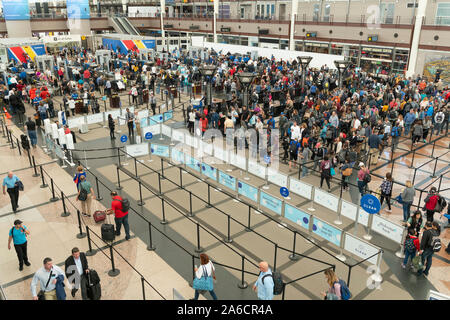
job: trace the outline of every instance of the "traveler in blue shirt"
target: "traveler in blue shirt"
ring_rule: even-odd
[[[13,242],[17,255],[19,262],[19,270],[22,271],[24,262],[27,267],[31,265],[28,259],[27,252],[27,237],[30,233],[27,228],[23,225],[21,220],[15,220],[14,225],[9,232],[8,246],[8,250],[12,249],[11,248],[11,242]]]
[[[274,285],[271,268],[270,270],[267,262],[264,261],[259,264],[260,273],[256,282],[252,289],[257,292],[258,300],[273,300],[273,295]]]
[[[13,211],[16,212],[18,207],[19,192],[19,188],[16,184],[16,182],[20,181],[20,179],[10,171],[3,181],[3,194],[6,195],[6,191],[7,191],[10,197]]]
[[[404,118],[405,136],[408,136],[412,125],[415,120],[416,119],[415,114],[413,109],[411,109],[409,113],[406,114]]]
[[[273,129],[275,129],[275,119],[273,118],[273,114],[270,114],[269,118],[267,122],[267,125]]]

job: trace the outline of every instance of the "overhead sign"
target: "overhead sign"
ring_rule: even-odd
[[[89,0],[67,0],[67,10],[68,18],[71,19],[90,19],[90,13]]]
[[[7,20],[30,20],[30,12],[29,7],[28,0],[4,0],[2,1],[3,7],[3,13],[6,21]]]
[[[80,35],[63,35],[59,36],[45,36],[42,38],[44,42],[44,43],[48,43],[67,42],[81,42],[81,40]]]
[[[375,214],[379,212],[381,208],[381,204],[378,198],[370,194],[366,194],[361,198],[360,203],[361,208],[365,211],[370,214]]]

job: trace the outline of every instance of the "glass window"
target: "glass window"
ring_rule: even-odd
[[[319,12],[320,4],[314,4],[313,15],[313,21],[318,21],[319,17]]]
[[[450,3],[438,3],[437,11],[436,16],[436,24],[439,25],[450,25]]]
[[[325,6],[323,20],[325,22],[329,22],[330,16],[330,12],[331,6],[330,4],[326,4]]]
[[[392,24],[394,20],[394,14],[395,4],[393,3],[382,3],[380,6],[380,19],[381,23],[390,24]]]

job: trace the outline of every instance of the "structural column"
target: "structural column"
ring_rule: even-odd
[[[416,66],[418,54],[420,38],[423,20],[425,13],[427,5],[428,0],[418,0],[418,5],[415,23],[413,31],[413,37],[411,46],[410,51],[408,67],[406,74],[407,77],[411,77],[415,74],[422,72],[416,72]]]
[[[31,37],[32,33],[30,19],[30,12],[29,7],[28,0],[3,0],[3,11],[5,19],[6,27],[8,34],[8,38],[14,38]]]
[[[161,35],[164,40],[165,37],[164,22],[163,15],[165,15],[165,0],[160,0],[160,4],[161,6],[160,10],[161,26]]]
[[[217,43],[217,18],[219,14],[219,0],[214,0],[214,16],[213,20],[214,36],[214,43]]]
[[[294,51],[295,49],[295,41],[294,37],[295,33],[295,22],[298,10],[298,0],[292,0],[291,22],[290,27],[289,48],[289,50]]]

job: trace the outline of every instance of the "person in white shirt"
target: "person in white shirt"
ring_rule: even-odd
[[[56,295],[56,285],[57,279],[55,278],[62,274],[64,278],[64,273],[62,269],[58,266],[54,265],[52,259],[47,257],[43,260],[43,265],[34,275],[31,284],[31,292],[34,300],[38,300],[38,295],[36,290],[36,286],[39,281],[40,287],[44,294],[45,300],[57,300]]]
[[[445,115],[441,109],[440,111],[436,113],[434,119],[435,121],[434,128],[436,132],[435,134],[440,134],[441,129],[443,129],[443,124],[445,119]]]
[[[215,269],[212,263],[209,259],[208,255],[201,253],[200,256],[200,262],[201,264],[199,268],[195,267],[194,269],[196,278],[200,279],[203,277],[213,277],[214,281],[216,279],[215,274]],[[214,300],[217,300],[217,297],[214,291],[215,290],[210,290],[209,292]],[[195,295],[193,300],[198,300],[199,295],[199,291],[195,289]]]
[[[291,140],[298,140],[300,137],[300,127],[298,126],[296,121],[294,121],[294,123],[291,127]]]
[[[71,110],[72,114],[72,116],[75,116],[75,100],[71,97],[69,101],[68,102],[69,109]]]

